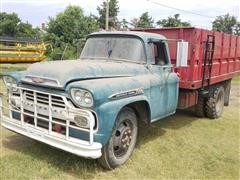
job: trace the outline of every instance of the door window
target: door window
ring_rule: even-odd
[[[151,51],[152,52],[151,55],[152,64],[157,65],[163,66],[169,64],[166,51],[166,47],[164,42],[158,41],[160,42],[154,42],[149,44]]]

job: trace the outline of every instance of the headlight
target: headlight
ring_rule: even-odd
[[[10,76],[3,76],[3,79],[4,83],[8,89],[13,91],[16,92],[18,91],[17,84],[17,83],[16,79],[15,79]]]
[[[72,89],[71,90],[71,96],[75,103],[81,106],[86,107],[92,107],[93,105],[93,98],[90,92],[89,92],[85,90],[79,89],[74,89],[76,88]]]

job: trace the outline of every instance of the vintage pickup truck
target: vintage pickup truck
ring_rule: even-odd
[[[25,71],[7,73],[2,77],[8,89],[8,107],[1,105],[1,125],[8,129],[31,138],[80,156],[88,158],[99,159],[100,164],[106,168],[112,169],[126,162],[132,153],[137,139],[139,121],[149,124],[175,113],[177,108],[186,108],[195,106],[198,115],[217,119],[222,113],[224,104],[227,105],[230,89],[230,81],[234,74],[239,73],[240,66],[239,55],[239,37],[227,35],[235,41],[234,57],[226,60],[221,54],[216,63],[213,55],[214,49],[214,32],[197,29],[176,29],[170,29],[170,36],[175,33],[184,36],[168,40],[166,31],[164,36],[157,32],[152,33],[136,31],[114,32],[97,32],[89,35],[79,60],[41,62],[33,64]],[[170,41],[175,41],[176,46],[170,45]],[[174,51],[177,58],[171,57]],[[225,37],[223,33],[215,35]],[[192,35],[195,31],[200,34]],[[192,42],[186,38],[191,37]],[[190,35],[185,31],[191,31]]]

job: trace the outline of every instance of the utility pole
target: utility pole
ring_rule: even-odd
[[[105,24],[105,30],[108,31],[109,29],[109,0],[106,0],[106,11]]]

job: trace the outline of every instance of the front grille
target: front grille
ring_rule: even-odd
[[[70,101],[64,96],[52,94],[35,90],[18,87],[18,92],[16,95],[10,92],[8,98],[9,107],[0,106],[0,108],[9,110],[9,120],[23,127],[30,126],[43,132],[44,133],[48,134],[62,138],[67,139],[74,142],[79,140],[83,143],[92,144],[93,142],[93,134],[96,129],[97,131],[97,118],[94,112],[74,107]],[[89,121],[89,127],[85,128],[77,126],[74,122],[74,116],[81,116],[87,118]],[[81,134],[85,133],[81,140],[76,133],[77,131],[81,131]],[[0,113],[1,116],[1,110]]]
[[[45,105],[50,105],[48,104],[51,103],[52,107],[65,108],[65,104],[63,99],[62,98],[62,97],[51,95],[51,102],[50,102],[49,97],[49,95],[47,94],[36,92],[36,103],[42,104]],[[24,99],[26,100],[34,102],[34,92],[29,90],[25,90],[23,91]]]
[[[65,115],[67,110],[63,97],[59,96],[31,90],[27,89],[28,90],[24,89],[23,91],[22,89],[23,102],[24,122],[37,127],[40,128],[48,130],[51,128],[51,131],[54,132],[64,135],[66,135],[66,129],[67,119],[66,114],[64,117],[64,113]],[[49,122],[52,121],[51,123]]]

